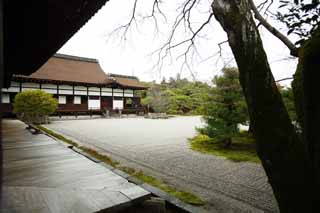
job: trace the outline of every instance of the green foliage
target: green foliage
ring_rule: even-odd
[[[13,107],[14,105],[14,112],[20,115],[23,120],[27,122],[39,124],[39,123],[43,123],[46,119],[47,116],[55,112],[57,108],[58,104],[57,100],[56,99],[52,97],[52,95],[40,90],[27,90],[17,94],[15,97]]]
[[[286,10],[283,12],[277,12],[276,16],[281,22],[285,23],[288,29],[287,35],[293,33],[299,36],[301,38],[295,44],[300,44],[304,43],[307,39],[311,37],[318,27],[320,23],[320,4],[318,0],[306,1],[300,0],[302,1],[295,0],[295,5],[289,0],[281,0],[281,8]]]
[[[204,119],[207,125],[203,131],[210,137],[217,139],[218,141],[222,141],[226,142],[230,145],[232,137],[239,133],[238,124],[245,124],[248,120],[248,114],[246,105],[238,77],[238,70],[235,68],[225,68],[222,70],[223,76],[216,76],[213,81],[215,85],[210,91],[209,97],[206,108],[205,112]]]
[[[247,133],[243,133],[233,137],[233,143],[232,147],[227,148],[215,139],[211,138],[206,135],[199,134],[199,135],[189,140],[191,144],[191,149],[205,154],[209,154],[213,155],[226,157],[228,159],[235,162],[250,161],[248,162],[260,163],[259,157],[257,155],[256,151],[255,142],[251,135]]]
[[[280,92],[282,96],[282,98],[287,110],[292,121],[297,121],[297,116],[294,101],[293,91],[292,88],[280,88]]]
[[[181,79],[179,73],[176,78],[170,78],[168,82],[164,78],[160,84],[155,84],[154,82],[146,95],[141,97],[143,97],[142,104],[149,105],[156,112],[165,112],[169,114],[193,114],[203,114],[204,110],[205,102],[207,101],[208,93],[210,87],[205,83],[195,81],[195,82],[188,81],[187,79]]]
[[[280,8],[284,8],[286,12],[277,12],[276,16],[279,20],[287,25],[288,29],[288,35],[293,33],[299,36],[300,40],[295,43],[300,44],[304,43],[307,39],[311,37],[318,27],[320,23],[320,4],[318,0],[313,0],[308,2],[301,0],[302,1],[295,0],[294,4],[289,0],[281,0]]]
[[[142,99],[141,103],[146,106],[147,105],[149,105],[155,112],[160,113],[167,112],[169,108],[169,98],[166,92],[162,91],[160,87],[156,85],[154,85],[154,86],[150,88],[148,92],[146,97]]]
[[[132,103],[132,99],[131,98],[127,98],[126,100],[126,104],[131,105]]]

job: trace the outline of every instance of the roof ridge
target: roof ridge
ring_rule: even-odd
[[[108,75],[107,73],[108,77],[119,77],[132,79],[139,80],[138,77],[134,76],[124,75],[118,74],[108,73]]]
[[[80,61],[90,62],[94,63],[98,63],[98,60],[96,59],[83,57],[70,55],[65,54],[55,53],[53,57],[65,59]]]

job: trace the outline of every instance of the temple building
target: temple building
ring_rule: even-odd
[[[39,89],[51,94],[57,99],[59,104],[57,111],[58,114],[75,113],[86,113],[121,110],[124,113],[136,113],[142,110],[140,103],[140,98],[137,92],[139,90],[145,90],[148,88],[136,78],[138,77],[114,74],[106,74],[95,59],[85,58],[59,54],[55,54],[41,67],[35,72],[28,76],[22,75],[13,75],[10,87],[2,89],[2,113],[7,114],[12,113],[13,107],[12,103],[16,94],[22,91]]]

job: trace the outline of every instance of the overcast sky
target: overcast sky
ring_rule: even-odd
[[[227,43],[222,44],[222,56],[220,56],[218,43],[222,42],[226,40],[226,35],[218,23],[213,19],[204,29],[196,41],[197,53],[192,56],[188,57],[190,68],[183,66],[184,58],[179,56],[185,51],[187,46],[181,46],[171,51],[171,56],[165,58],[162,68],[156,66],[158,57],[157,53],[151,54],[166,42],[174,19],[177,15],[177,9],[181,3],[181,0],[169,1],[164,1],[165,3],[160,5],[163,11],[166,15],[166,20],[158,14],[158,33],[156,30],[153,18],[141,20],[145,16],[151,13],[152,1],[148,0],[142,0],[138,1],[137,10],[137,25],[132,25],[128,31],[125,41],[121,32],[111,34],[116,28],[126,23],[130,20],[131,12],[133,1],[123,0],[110,0],[104,7],[89,20],[58,52],[60,53],[92,58],[98,59],[103,70],[107,73],[112,73],[137,76],[141,80],[146,81],[150,81],[154,80],[159,81],[163,78],[175,77],[180,72],[182,77],[192,79],[191,71],[198,81],[199,80],[208,82],[226,65],[230,66],[235,65],[230,49]],[[282,60],[289,57],[289,51],[280,41],[264,30],[260,30],[272,70],[276,80],[282,78],[291,77],[295,70],[297,60]],[[193,12],[192,10],[191,19],[192,25],[195,29],[203,23],[208,16],[209,6],[209,1],[203,0]],[[173,41],[173,43],[186,39],[191,35],[182,28],[177,29],[177,34]],[[276,26],[286,32],[285,28],[278,23]],[[291,81],[285,81],[282,83],[288,85]],[[277,5],[273,5],[274,11],[277,10]],[[268,18],[271,22],[275,22],[272,18]]]

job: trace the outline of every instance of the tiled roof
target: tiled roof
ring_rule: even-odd
[[[132,88],[143,89],[147,88],[141,83],[139,81],[137,77],[114,74],[106,74],[101,68],[97,60],[93,59],[74,56],[65,55],[61,54],[57,54],[52,57],[39,69],[35,72],[28,76],[15,75],[18,77],[28,79],[43,80],[52,81],[73,82],[77,83],[100,84],[106,85],[111,84],[117,84],[122,87],[128,87]]]
[[[127,87],[143,88],[147,88],[146,86],[141,83],[137,77],[133,76],[122,75],[114,74],[108,74],[108,79],[110,79],[114,81],[120,85],[124,87],[129,86]]]

